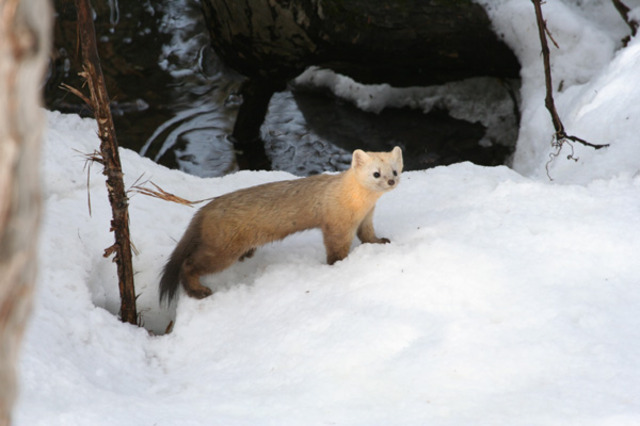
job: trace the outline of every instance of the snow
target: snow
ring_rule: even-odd
[[[635,102],[629,101],[640,89],[636,66],[638,59],[638,39],[633,39],[627,48],[621,49],[621,40],[629,31],[610,2],[592,0],[571,2],[546,2],[542,10],[548,27],[559,47],[550,44],[555,103],[568,134],[577,136],[597,144],[612,144],[611,148],[605,152],[574,145],[577,164],[561,160],[552,162],[548,172],[553,179],[564,182],[586,183],[595,178],[605,178],[621,172],[633,173],[637,172],[635,133],[631,128],[640,128],[640,110]],[[515,170],[528,176],[545,179],[547,175],[546,164],[549,159],[551,137],[553,130],[549,114],[544,105],[544,78],[537,27],[530,2],[506,1],[483,1],[499,33],[504,34],[505,40],[516,53],[522,65],[521,77],[522,115],[518,143],[512,166]],[[637,14],[640,10],[640,1],[624,2]],[[571,150],[566,146],[561,157],[571,154]],[[599,92],[606,88],[606,92],[615,95],[604,97]],[[594,113],[589,118],[584,115],[589,109]],[[621,96],[627,103],[614,96]],[[547,143],[540,143],[546,137]]]
[[[119,322],[115,266],[101,254],[113,241],[104,180],[97,165],[88,168],[82,153],[92,153],[98,146],[95,121],[47,111],[48,129],[43,148],[44,215],[41,235],[39,280],[34,313],[25,339],[19,371],[21,392],[14,414],[14,425],[390,425],[555,425],[620,426],[640,424],[640,289],[640,274],[634,257],[640,250],[640,168],[637,135],[640,128],[639,89],[640,42],[635,38],[625,49],[615,40],[625,31],[601,1],[547,2],[544,8],[552,33],[562,48],[553,50],[555,82],[565,81],[555,98],[568,133],[612,146],[598,151],[574,145],[577,162],[566,159],[569,147],[551,163],[547,174],[552,128],[545,109],[538,41],[529,1],[489,1],[492,20],[522,61],[522,123],[513,167],[486,168],[466,163],[403,174],[399,187],[379,200],[374,221],[378,234],[392,239],[390,245],[354,245],[348,258],[328,267],[319,231],[307,231],[259,249],[254,257],[204,280],[217,291],[200,302],[181,295],[177,305],[167,309],[157,306],[157,285],[159,272],[195,209],[140,195],[131,196],[130,211],[138,303],[146,330]],[[168,191],[189,199],[202,199],[263,182],[294,177],[285,172],[240,172],[218,178],[201,178],[165,168],[124,148],[121,152],[127,188],[139,179],[153,181]],[[175,317],[173,332],[161,334]]]
[[[387,84],[365,85],[330,70],[311,67],[295,79],[294,83],[299,86],[307,86],[330,89],[337,97],[350,102],[365,111],[377,113],[388,107],[418,109],[426,113],[436,109],[447,111],[451,117],[472,122],[478,122],[488,128],[485,137],[487,143],[510,145],[517,134],[517,127],[511,124],[513,120],[513,100],[505,88],[509,83],[486,77],[479,77],[448,83],[438,86],[398,88],[392,87]],[[270,126],[268,115],[264,128]]]

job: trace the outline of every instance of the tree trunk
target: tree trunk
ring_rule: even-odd
[[[0,0],[0,426],[10,424],[10,412],[16,396],[16,376],[15,369],[20,342],[30,310],[37,263],[36,253],[40,211],[39,170],[41,132],[44,122],[41,106],[40,88],[50,48],[51,12],[47,0]]]

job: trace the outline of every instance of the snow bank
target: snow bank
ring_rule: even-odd
[[[551,64],[556,106],[568,133],[597,144],[610,144],[610,149],[596,151],[578,144],[566,145],[560,153],[550,145],[554,131],[549,114],[544,105],[545,89],[541,50],[533,5],[530,1],[512,0],[477,0],[489,13],[496,31],[516,54],[521,64],[520,112],[521,118],[516,151],[511,166],[521,174],[538,179],[570,183],[586,183],[596,178],[607,178],[621,173],[632,174],[638,171],[637,159],[639,155],[635,129],[640,128],[640,107],[637,102],[640,86],[640,75],[637,71],[640,53],[638,40],[634,40],[623,50],[621,40],[630,32],[611,2],[592,0],[546,2],[543,6],[543,13],[558,48],[551,43]],[[513,131],[508,124],[512,119],[513,101],[501,82],[490,78],[479,78],[430,87],[394,88],[386,84],[364,85],[329,70],[311,68],[296,79],[296,84],[327,88],[335,94],[364,110],[377,113],[388,107],[409,107],[428,112],[435,108],[447,110],[453,117],[482,124],[488,128],[483,143],[510,143]],[[624,2],[631,8],[631,16],[640,16],[640,0]],[[555,161],[549,162],[552,156],[559,156]],[[578,161],[567,160],[570,155]]]
[[[112,242],[104,181],[97,167],[85,171],[83,154],[98,147],[94,121],[50,112],[43,158],[45,208],[40,253],[40,274],[35,312],[25,340],[20,369],[21,392],[14,423],[19,426],[48,425],[390,425],[640,425],[640,289],[640,274],[634,257],[640,250],[640,182],[636,136],[638,129],[638,40],[616,52],[618,32],[609,31],[614,18],[603,2],[546,2],[544,11],[561,49],[554,52],[554,79],[565,82],[555,97],[568,132],[612,146],[599,152],[575,145],[577,163],[558,157],[549,169],[556,182],[548,182],[545,171],[552,129],[542,102],[541,68],[529,1],[491,1],[491,16],[523,63],[522,122],[514,168],[484,168],[467,163],[404,174],[399,187],[379,200],[375,221],[379,235],[391,238],[391,245],[354,245],[348,258],[332,266],[325,265],[320,232],[308,231],[259,249],[254,257],[204,281],[217,291],[202,302],[182,296],[176,309],[160,309],[157,304],[157,276],[195,209],[139,195],[131,197],[131,235],[139,253],[134,258],[139,306],[145,326],[159,333],[175,317],[174,331],[167,335],[154,335],[117,321],[118,297],[114,265],[101,254]],[[293,177],[286,173],[238,173],[220,178],[204,179],[169,170],[126,150],[121,151],[128,188],[141,176],[184,198],[202,199],[250,185]],[[88,213],[87,194],[91,193],[91,217]]]
[[[611,2],[582,1],[578,2],[546,2],[542,9],[548,27],[559,47],[550,46],[554,96],[559,114],[568,133],[598,144],[610,144],[610,148],[597,151],[581,145],[565,146],[560,156],[548,166],[550,176],[557,181],[585,183],[595,178],[605,178],[621,173],[632,174],[638,172],[638,147],[635,129],[640,128],[640,108],[631,99],[637,98],[640,87],[640,75],[637,71],[640,58],[640,47],[637,39],[632,41],[627,48],[621,49],[621,39],[628,33],[628,29],[613,6]],[[522,66],[522,115],[519,138],[513,164],[514,169],[528,176],[544,179],[547,175],[547,164],[555,150],[550,145],[553,129],[549,114],[544,105],[545,88],[540,46],[532,3],[514,0],[505,0],[494,2],[483,1],[497,29],[518,56]],[[626,2],[636,13],[640,12],[640,2]],[[571,154],[577,158],[577,164],[565,158]]]
[[[111,240],[104,182],[96,167],[90,171],[92,216],[88,216],[85,161],[77,151],[91,152],[97,144],[94,121],[50,112],[43,167],[46,199],[36,311],[26,337],[20,372],[22,391],[15,415],[15,425],[80,425],[321,424],[378,425],[541,424],[619,425],[640,423],[640,368],[639,272],[630,254],[640,251],[640,178],[627,176],[593,182],[586,186],[549,184],[528,179],[505,167],[483,168],[468,163],[404,174],[400,187],[380,199],[375,221],[379,234],[391,238],[390,245],[355,245],[349,257],[333,266],[325,265],[320,232],[308,231],[262,248],[253,258],[205,280],[218,291],[201,302],[182,296],[177,307],[175,328],[170,335],[150,336],[145,330],[120,323],[113,314],[118,308],[114,265],[100,255]],[[136,194],[131,201],[131,230],[139,254],[134,259],[141,312],[146,326],[162,331],[174,313],[158,309],[156,284],[160,270],[194,210]],[[284,173],[239,173],[222,178],[202,179],[164,168],[123,149],[127,187],[142,174],[169,191],[191,199],[205,198],[259,182],[292,177]]]

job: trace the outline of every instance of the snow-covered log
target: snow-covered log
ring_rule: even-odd
[[[363,83],[387,83],[397,87],[424,86],[479,76],[518,77],[520,66],[515,56],[493,31],[491,23],[483,7],[470,0],[451,2],[400,1],[338,0],[319,1],[301,0],[278,2],[263,0],[203,0],[202,5],[213,48],[227,65],[248,77],[242,91],[244,102],[239,110],[233,134],[239,165],[244,168],[263,168],[267,162],[259,132],[272,94],[311,65],[329,68]]]
[[[515,56],[493,31],[491,23],[483,7],[470,0],[450,2],[401,1],[337,0],[314,1],[310,0],[295,0],[284,2],[261,0],[203,0],[202,5],[214,48],[228,65],[251,78],[286,81],[298,75],[309,65],[323,66],[349,76],[362,83],[387,83],[398,87],[430,85],[477,76],[517,77],[520,66]]]

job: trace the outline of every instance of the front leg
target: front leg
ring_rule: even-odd
[[[323,238],[327,256],[327,263],[331,265],[340,260],[346,258],[349,252],[354,235],[354,231],[342,227],[338,228],[326,226],[322,228]]]
[[[360,240],[364,243],[388,243],[391,241],[386,238],[378,238],[375,234],[373,226],[373,216],[374,208],[372,208],[367,214],[363,220],[360,224],[357,231],[357,235]]]

